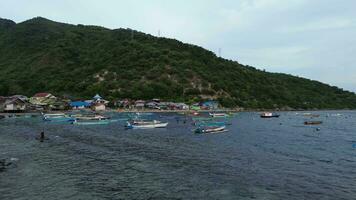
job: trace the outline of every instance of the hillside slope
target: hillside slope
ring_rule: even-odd
[[[76,98],[87,98],[98,92],[109,99],[118,98],[147,99],[160,98],[167,100],[192,101],[202,98],[211,98],[218,99],[226,106],[232,107],[237,106],[249,108],[276,108],[287,107],[308,109],[313,108],[356,108],[356,95],[322,83],[284,74],[263,72],[252,67],[242,65],[236,62],[218,58],[214,53],[197,46],[183,43],[173,39],[159,38],[139,32],[127,29],[120,29],[112,30],[95,26],[73,25],[54,22],[43,18],[36,18],[17,24],[9,20],[0,19],[0,95],[20,94],[31,95],[37,92],[46,91],[59,95],[67,95]]]

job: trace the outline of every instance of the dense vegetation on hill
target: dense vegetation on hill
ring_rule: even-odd
[[[214,53],[197,46],[183,43],[173,39],[159,38],[139,32],[127,29],[120,29],[112,30],[95,26],[73,25],[54,22],[43,18],[36,18],[17,24],[9,20],[0,19],[0,95],[22,94],[31,95],[37,92],[51,92],[57,95],[64,95],[76,98],[87,98],[99,93],[108,99],[121,98],[144,99],[160,98],[166,100],[193,102],[202,99],[217,99],[224,105],[230,107],[238,106],[249,108],[278,108],[287,107],[308,109],[313,108],[356,108],[356,95],[322,83],[284,74],[266,72],[228,60],[217,57]]]

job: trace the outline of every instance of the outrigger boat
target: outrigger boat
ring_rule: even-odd
[[[262,118],[277,118],[281,115],[279,115],[275,113],[267,112],[263,112],[265,113],[261,113],[260,116]]]
[[[220,133],[228,131],[224,128],[226,128],[226,126],[208,126],[206,127],[200,127],[196,129],[195,130],[194,132],[198,134],[203,134],[216,133]]]
[[[70,116],[63,113],[51,114],[43,114],[42,112],[43,119],[44,121],[59,122],[71,122],[75,120],[74,118]]]
[[[107,120],[110,118],[100,115],[98,115],[94,114],[96,115],[78,115],[74,116],[76,120],[94,120],[99,121],[103,120]]]
[[[75,125],[106,125],[110,123],[110,121],[108,120],[98,120],[94,121],[96,120],[86,121],[78,121],[76,120],[72,123]]]
[[[216,117],[214,118],[219,117],[230,117],[230,115],[225,113],[210,113],[208,114],[212,117]]]
[[[151,121],[137,120],[133,120],[135,121],[127,121],[127,123],[126,128],[131,129],[142,129],[159,128],[163,128],[167,127],[168,123],[169,122],[163,122],[155,120]]]

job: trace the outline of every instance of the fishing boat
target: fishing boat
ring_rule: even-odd
[[[305,121],[304,124],[307,125],[318,125],[324,123],[321,121]]]
[[[163,122],[155,120],[151,121],[139,120],[135,120],[133,121],[127,121],[127,123],[126,128],[131,129],[142,129],[159,128],[163,128],[167,127],[168,123],[169,122]]]
[[[96,115],[76,115],[74,116],[76,120],[92,120],[96,121],[107,120],[110,118],[104,116],[95,114]]]
[[[224,113],[209,113],[210,116],[215,118],[218,117],[228,117],[231,115]]]
[[[72,117],[63,113],[49,114],[43,114],[42,112],[43,119],[44,121],[59,122],[68,122],[76,120]]]
[[[220,133],[228,131],[224,128],[226,128],[226,126],[207,126],[205,127],[200,127],[196,129],[195,130],[194,132],[198,134],[203,134],[216,133]]]
[[[262,118],[277,118],[281,115],[279,115],[275,113],[267,112],[263,112],[265,113],[261,113],[260,116]]]
[[[94,121],[96,120],[82,121],[78,121],[76,120],[72,123],[75,125],[106,125],[110,123],[110,121],[108,120],[98,120]]]

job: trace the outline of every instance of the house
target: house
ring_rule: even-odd
[[[9,98],[17,98],[25,102],[28,102],[29,100],[30,99],[26,96],[22,95],[14,95]]]
[[[141,100],[137,100],[136,102],[135,100],[135,108],[138,109],[142,109],[143,110],[145,106],[145,101]]]
[[[189,106],[187,104],[183,103],[176,103],[175,105],[176,109],[181,110],[189,110]]]
[[[83,109],[88,108],[92,105],[90,103],[83,101],[74,101],[76,102],[72,102],[70,103],[70,107],[72,107],[72,109]]]
[[[26,110],[26,102],[18,98],[7,98],[3,104],[3,111],[6,112],[22,112]]]
[[[91,104],[92,109],[95,111],[104,111],[106,110],[106,106],[109,102],[104,99],[98,94],[96,94],[93,98],[93,100]]]
[[[210,100],[200,103],[201,108],[205,110],[214,110],[218,109],[219,105],[220,104],[216,101],[212,100]]]
[[[158,107],[158,103],[154,101],[150,101],[152,102],[148,102],[144,105],[148,108],[151,109],[157,109]]]
[[[131,103],[129,99],[124,99],[122,100],[118,100],[113,104],[117,107],[120,108],[129,109],[131,104]]]
[[[52,110],[68,110],[70,107],[69,103],[65,100],[61,99],[57,99],[56,101],[50,102],[48,107]]]
[[[56,103],[57,98],[53,95],[49,93],[38,93],[36,94],[32,97],[31,97],[29,101],[30,101],[31,104],[36,105],[43,106],[47,106],[54,103],[55,101]]]

